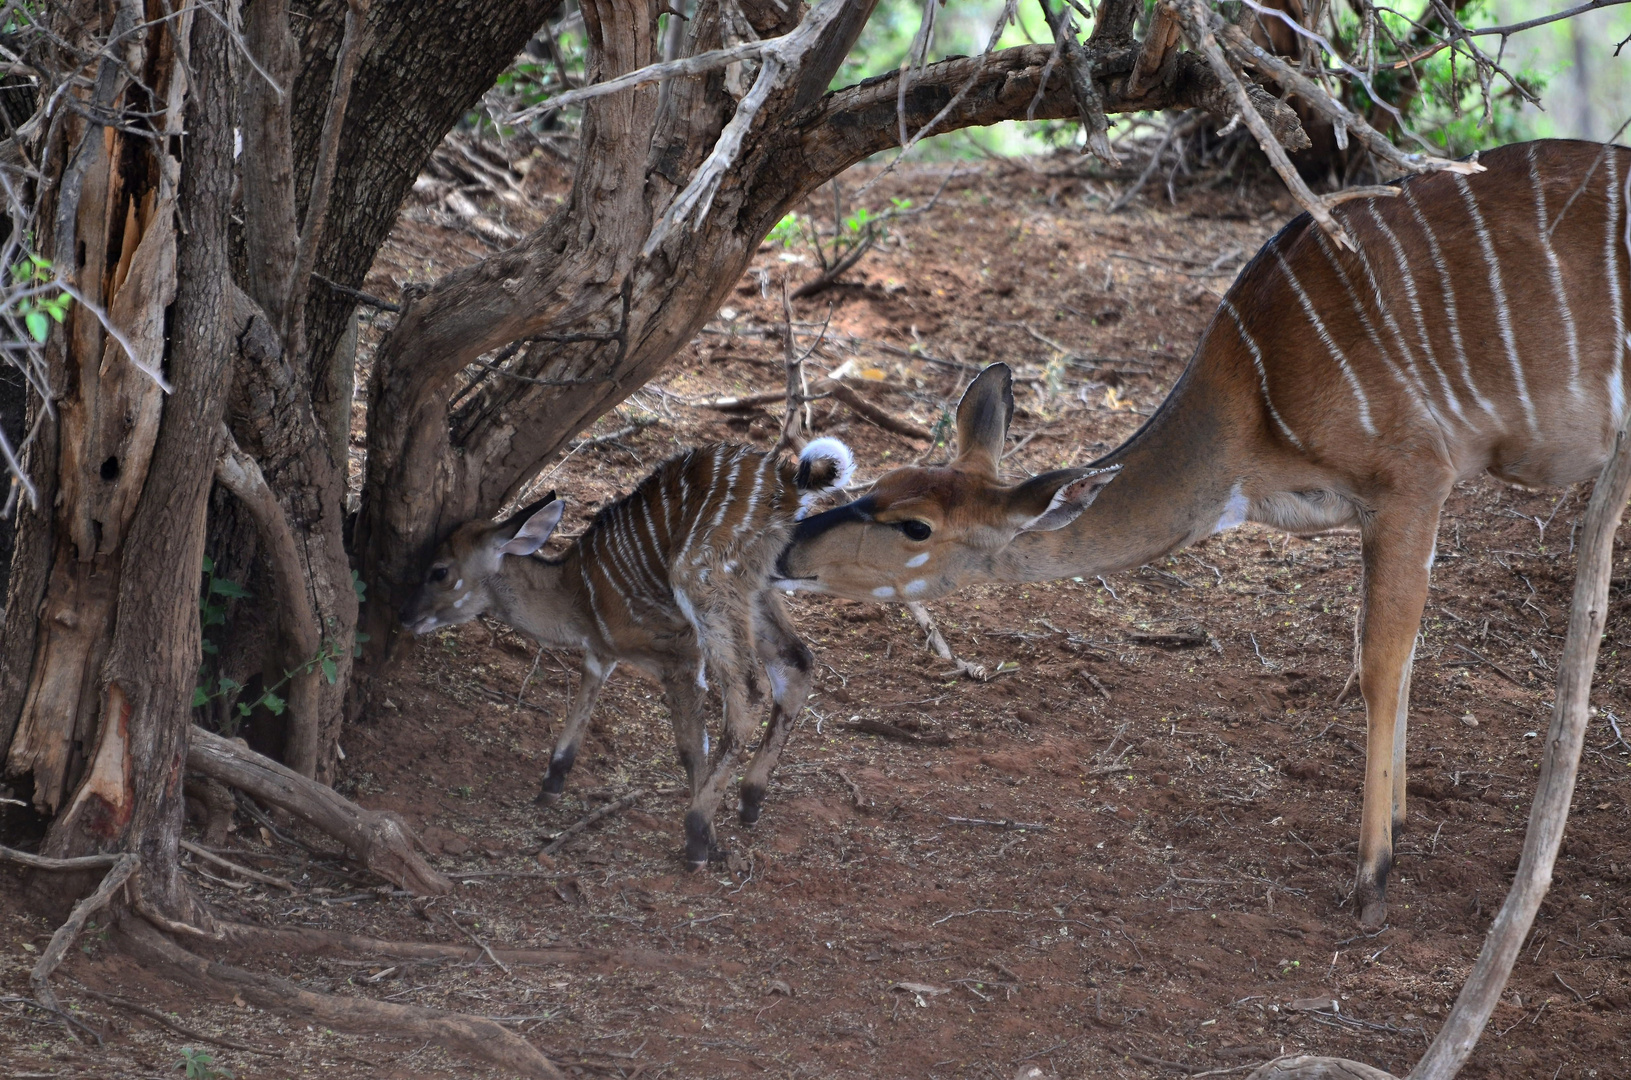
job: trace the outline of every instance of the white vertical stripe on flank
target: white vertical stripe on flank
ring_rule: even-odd
[[[725,479],[723,468],[724,456],[728,448],[723,444],[718,444],[714,447],[712,468],[708,490],[704,494],[699,505],[694,508],[696,516],[687,535],[686,539],[671,565],[671,569],[679,565],[695,540],[697,531],[700,527],[710,505],[724,497],[722,492],[716,494],[716,490]],[[685,509],[691,510],[689,498]],[[708,541],[704,538],[704,545]]]
[[[1509,306],[1491,237],[1465,176],[1457,174],[1453,178],[1469,211],[1487,267],[1489,280],[1495,302],[1498,327],[1504,344],[1514,380],[1514,384],[1531,430],[1538,430],[1538,420],[1518,355]]]
[[[1439,275],[1442,298],[1448,318],[1448,326],[1455,355],[1463,380],[1479,407],[1494,418],[1500,418],[1493,403],[1483,396],[1473,379],[1459,327],[1459,316],[1448,266],[1436,237],[1422,212],[1409,183],[1404,186],[1404,196],[1428,244],[1431,258]]]
[[[1614,330],[1613,361],[1608,379],[1608,390],[1612,408],[1612,430],[1617,432],[1624,417],[1626,396],[1623,381],[1623,361],[1626,336],[1617,242],[1621,192],[1618,180],[1618,154],[1611,148],[1606,156],[1608,210],[1605,243],[1605,258]],[[1626,178],[1631,184],[1631,174]],[[1631,219],[1627,223],[1631,228]]]
[[[1554,294],[1561,312],[1570,362],[1570,391],[1577,399],[1584,394],[1580,381],[1580,359],[1577,330],[1562,279],[1559,259],[1551,242],[1544,190],[1536,160],[1536,144],[1531,142],[1527,149],[1530,178],[1536,205],[1538,235],[1547,264],[1548,274]]]
[[[1349,275],[1337,258],[1323,232],[1319,229],[1315,234],[1319,248],[1342,285],[1354,312],[1383,365],[1422,415],[1429,421],[1443,427],[1443,422],[1432,403],[1412,363],[1407,370],[1393,360],[1361,301]]]
[[[591,563],[596,562],[593,548],[595,537],[592,532],[585,537],[580,555],[580,576],[585,586],[589,601],[589,607],[606,643],[613,643],[615,639],[603,617],[596,593],[592,582]]]
[[[767,473],[767,471],[773,468],[776,456],[774,453],[765,452],[760,454],[760,465],[755,471],[754,483],[748,498],[748,504],[744,510],[741,521],[733,528],[733,535],[738,535],[754,527],[754,518],[757,511]]]
[[[1228,313],[1240,338],[1247,347],[1260,381],[1260,385],[1266,407],[1271,417],[1281,431],[1291,443],[1299,449],[1304,449],[1304,446],[1274,406],[1270,393],[1265,365],[1259,346],[1245,328],[1242,318],[1233,304],[1226,296],[1222,302],[1223,309]]]
[[[714,534],[723,521],[736,495],[737,483],[740,475],[745,448],[738,447],[735,451],[722,496],[717,498],[719,508],[708,528],[708,531],[703,540],[704,550],[712,546]]]
[[[1349,385],[1358,405],[1358,420],[1367,434],[1374,436],[1378,434],[1371,417],[1368,400],[1346,357],[1328,332],[1306,291],[1296,277],[1284,257],[1277,251],[1274,256],[1298,299],[1303,311],[1315,330],[1317,335],[1327,348]]]
[[[1373,200],[1365,202],[1366,211],[1388,241],[1395,257],[1401,281],[1405,288],[1407,301],[1414,315],[1423,359],[1436,378],[1445,400],[1458,419],[1466,423],[1466,415],[1458,396],[1434,354],[1427,333],[1414,278],[1402,247],[1395,235],[1375,209],[1375,204]],[[1415,362],[1414,354],[1382,293],[1376,276],[1362,246],[1357,252],[1381,312],[1401,350],[1414,366]]]
[[[668,577],[666,559],[655,525],[655,518],[651,506],[653,499],[645,499],[642,504],[643,516],[655,578],[666,585]],[[655,501],[667,503],[660,485],[654,489]]]

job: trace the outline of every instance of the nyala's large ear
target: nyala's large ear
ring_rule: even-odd
[[[958,463],[995,477],[1015,406],[1012,391],[1012,372],[1006,364],[995,362],[978,375],[965,392],[958,407],[957,428]]]
[[[1120,466],[1092,470],[1066,469],[1039,475],[1019,486],[1010,497],[1010,519],[1017,524],[1020,532],[1056,530],[1070,524],[1094,501],[1100,491],[1117,476]]]
[[[505,521],[495,532],[495,538],[501,542],[498,550],[500,555],[529,556],[541,548],[561,520],[565,504],[552,491],[547,499],[524,509]]]

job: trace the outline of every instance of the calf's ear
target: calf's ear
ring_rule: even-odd
[[[557,526],[564,511],[564,500],[557,499],[551,492],[551,498],[540,507],[530,507],[509,519],[499,527],[495,537],[500,543],[499,550],[500,555],[529,556],[542,547]]]
[[[1006,364],[996,363],[989,366],[973,380],[960,401],[956,418],[958,463],[990,477],[996,476],[1015,406],[1012,390],[1012,373]]]

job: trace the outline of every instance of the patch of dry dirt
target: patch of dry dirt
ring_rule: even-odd
[[[1399,848],[1388,930],[1361,938],[1350,904],[1365,732],[1362,706],[1334,704],[1348,671],[1359,557],[1353,536],[1294,540],[1248,526],[1158,565],[1112,579],[970,590],[933,607],[957,655],[1012,670],[985,684],[951,675],[900,608],[803,598],[789,605],[821,662],[817,693],[793,736],[757,827],[720,823],[732,862],[694,877],[680,869],[682,785],[657,689],[621,672],[606,689],[562,803],[548,810],[532,803],[569,690],[570,657],[542,656],[507,630],[473,624],[427,639],[393,674],[385,707],[346,734],[345,792],[415,824],[459,889],[434,905],[379,893],[375,882],[241,824],[233,856],[297,882],[296,893],[197,883],[232,918],[467,945],[444,912],[496,947],[555,949],[561,962],[502,970],[483,959],[403,963],[361,955],[236,957],[315,988],[500,1017],[581,1076],[996,1079],[1034,1063],[1057,1078],[1234,1075],[1283,1050],[1341,1054],[1404,1073],[1444,1019],[1517,863],[1572,583],[1572,543],[1586,491],[1525,493],[1484,480],[1458,489],[1446,512],[1413,692],[1409,829]],[[889,413],[931,427],[976,367],[1000,358],[1021,374],[1012,472],[1087,461],[1129,434],[1170,388],[1233,271],[1287,216],[1285,201],[1199,193],[1105,217],[1103,191],[1049,164],[963,168],[930,212],[901,221],[844,285],[797,305],[800,322],[832,325],[814,368],[873,369],[863,392]],[[1467,1077],[1631,1075],[1631,915],[1627,748],[1607,722],[1631,712],[1621,652],[1631,647],[1631,600],[1617,600],[1593,698],[1598,707],[1555,885]],[[185,1038],[75,992],[75,982],[178,1012],[181,1024],[262,1046],[274,1056],[212,1050],[241,1077],[486,1075],[431,1046],[328,1032],[225,1002],[203,1002],[137,968],[94,935],[58,979],[60,993],[107,1033],[105,1049],[76,1045],[17,1001],[52,926],[26,914],[11,873],[0,875],[0,1040],[8,1076],[173,1076]],[[656,383],[594,432],[656,415],[655,426],[574,452],[550,479],[587,517],[677,448],[711,438],[770,442],[779,407],[731,417],[686,402],[775,389],[780,382],[778,281],[814,276],[807,249],[764,248],[725,310]],[[488,241],[422,202],[410,208],[369,284],[382,296],[482,254]],[[850,440],[868,476],[933,451],[820,402],[816,429]],[[654,793],[540,860],[535,854],[559,830],[636,785]],[[864,197],[876,210],[893,194],[925,203],[944,173],[904,170]],[[852,729],[854,720],[884,720],[935,739],[906,745]],[[1175,649],[1138,637],[1196,628],[1207,644]],[[1340,1001],[1337,1014],[1286,1007],[1316,996]],[[961,824],[954,817],[1031,823],[1035,829]]]

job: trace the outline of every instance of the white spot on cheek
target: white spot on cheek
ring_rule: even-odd
[[[903,593],[908,596],[915,596],[927,590],[927,583],[925,579],[914,579],[906,584],[903,588]]]
[[[469,598],[468,594],[460,597],[455,601],[453,606],[457,609],[461,609]]]
[[[904,565],[908,568],[915,568],[923,565],[930,559],[930,553],[923,552],[907,560]]]
[[[1245,522],[1250,503],[1241,492],[1241,486],[1238,481],[1233,487],[1228,501],[1223,512],[1214,528],[1213,533],[1222,532],[1239,526]]]
[[[464,583],[462,577],[455,582],[454,587],[456,589],[461,589],[464,587]]]
[[[882,599],[886,599],[894,596],[896,592],[895,588],[891,586],[880,586],[872,590],[872,595],[877,598]]]

